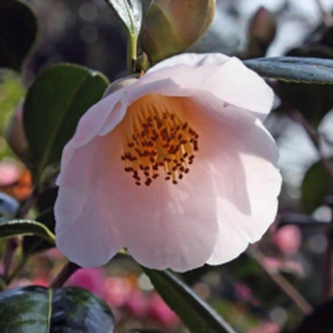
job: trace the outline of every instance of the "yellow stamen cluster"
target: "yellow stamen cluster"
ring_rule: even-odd
[[[165,180],[177,184],[189,171],[189,166],[192,164],[195,157],[194,152],[198,151],[198,135],[189,125],[184,119],[181,98],[156,95],[147,95],[134,103],[128,108],[126,116],[122,124],[124,149],[124,153],[121,157],[125,164],[125,172],[131,173],[136,185],[140,185],[143,183],[148,186],[163,172]]]

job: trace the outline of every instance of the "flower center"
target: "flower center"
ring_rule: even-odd
[[[198,149],[198,134],[192,129],[184,118],[184,109],[181,97],[169,97],[155,94],[151,94],[143,97],[131,105],[128,109],[122,125],[124,153],[121,157],[125,164],[125,172],[131,173],[137,186],[143,183],[148,186],[157,178],[162,175],[166,181],[172,181],[173,184],[177,184],[189,171],[190,166],[195,158],[194,154]]]

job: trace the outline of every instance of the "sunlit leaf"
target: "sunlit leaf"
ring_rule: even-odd
[[[34,235],[32,236],[28,236],[24,237],[23,244],[23,252],[30,255],[39,252],[44,251],[51,248],[55,246],[55,244],[49,242],[42,238],[41,238]],[[36,219],[47,228],[52,232],[54,232],[55,226],[55,219],[53,209],[48,209],[48,210],[37,217]]]
[[[34,221],[30,220],[20,219],[12,219],[0,218],[0,238],[5,238],[17,236],[22,235],[35,235],[40,237],[46,240],[52,244],[54,244],[54,236],[46,226],[39,222]]]
[[[138,36],[141,27],[142,17],[142,5],[140,0],[105,0],[113,9],[124,25],[127,31],[134,36]]]
[[[255,71],[260,75],[264,77],[288,82],[303,83],[314,84],[312,83],[321,84],[326,84],[333,85],[333,60],[331,59],[314,58],[292,57],[269,57],[267,58],[257,58],[244,61],[244,64],[251,69]]]

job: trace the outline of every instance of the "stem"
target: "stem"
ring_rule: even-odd
[[[3,258],[3,262],[4,268],[3,275],[5,278],[8,277],[12,261],[13,258],[17,248],[18,248],[19,244],[19,242],[18,237],[14,237],[8,240],[7,240]]]
[[[252,247],[251,247],[248,253],[259,265],[266,273],[276,284],[297,306],[305,315],[309,315],[313,310],[312,306],[308,303],[306,299],[298,292],[292,284],[279,273],[274,271],[274,272],[268,269],[264,261],[265,258],[261,251]]]
[[[11,284],[9,283],[14,279],[20,274],[26,263],[29,258],[29,256],[24,256],[15,268],[11,275],[6,279],[7,284]]]
[[[81,267],[73,263],[68,261],[59,273],[50,284],[50,288],[52,288],[56,289],[62,287],[63,285],[74,272],[81,268]]]
[[[326,232],[327,240],[327,246],[324,259],[323,277],[322,294],[322,299],[324,300],[331,296],[333,291],[332,289],[333,273],[333,220],[331,220],[330,226],[327,230]],[[333,212],[333,207],[332,203],[327,203],[330,207],[332,212]]]
[[[129,31],[128,33],[127,52],[127,68],[129,73],[132,74],[136,72],[137,49],[137,36],[132,34]]]
[[[296,110],[289,110],[289,113],[293,119],[297,121],[304,128],[317,150],[319,154],[321,160],[324,166],[333,181],[333,162],[324,155],[321,148],[321,140],[320,136],[317,131],[312,128],[312,127],[306,120],[301,113]],[[323,283],[322,296],[324,299],[331,295],[333,291],[332,285],[333,279],[333,225],[327,229],[326,234],[328,242],[326,250],[324,262]],[[330,205],[332,211],[333,206]],[[333,222],[331,220],[331,225]]]
[[[25,218],[28,213],[32,207],[35,203],[38,195],[38,193],[35,189],[31,195],[20,208],[17,214],[16,214],[18,218]]]
[[[8,277],[12,261],[15,255],[16,250],[19,246],[19,237],[13,237],[6,241],[6,245],[3,257],[4,271],[3,275],[5,279],[11,280],[18,275],[21,270],[22,270],[25,263],[25,260],[18,265],[14,271],[12,276]],[[36,200],[37,196],[37,192],[35,190],[32,194],[19,209],[16,215],[19,218],[25,218],[31,208],[34,204]],[[13,276],[14,272],[16,274]]]

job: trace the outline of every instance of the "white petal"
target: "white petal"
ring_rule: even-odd
[[[182,88],[204,91],[214,94],[217,98],[235,106],[251,111],[257,117],[263,121],[271,110],[274,96],[273,92],[261,77],[246,67],[238,58],[226,58],[226,56],[219,54],[183,54],[162,62],[152,68],[148,72],[143,78],[147,82],[152,82],[158,80],[163,77],[168,77]]]
[[[209,161],[210,169],[214,176],[217,195],[230,202],[245,214],[250,215],[261,211],[263,205],[268,201],[275,200],[280,191],[281,185],[281,175],[276,167],[278,156],[278,151],[275,142],[259,120],[249,112],[222,103],[213,96],[199,94],[192,99],[196,104],[188,104],[187,108],[193,124],[200,135],[199,142],[200,155]]]
[[[216,198],[212,182],[209,175],[204,176],[205,166],[199,164],[191,169],[185,180],[174,185],[164,180],[163,174],[148,187],[144,185],[136,186],[131,176],[123,171],[123,165],[118,156],[114,156],[110,177],[107,181],[110,189],[108,204],[111,210],[110,221],[115,224],[117,229],[130,253],[140,264],[150,268],[161,269],[170,268],[176,271],[186,271],[201,266],[207,261],[211,254],[218,236],[218,225],[216,207]]]
[[[248,246],[248,244],[257,241],[261,238],[275,218],[277,210],[277,199],[273,200],[258,214],[251,216],[244,215],[235,207],[227,201],[219,199],[219,205],[220,227],[219,237],[212,255],[208,261],[208,264],[215,265],[219,265],[234,259],[240,255]]]
[[[108,177],[109,167],[108,150],[113,148],[111,143],[105,137],[102,139],[97,137],[89,142],[85,147],[73,150],[73,155],[66,169],[62,171],[59,180],[59,192],[55,206],[56,228],[56,239],[57,247],[73,262],[83,267],[99,266],[109,261],[119,250],[122,246],[119,236],[112,223],[110,223],[110,209],[107,202],[108,197],[104,190],[104,185],[105,177]]]

